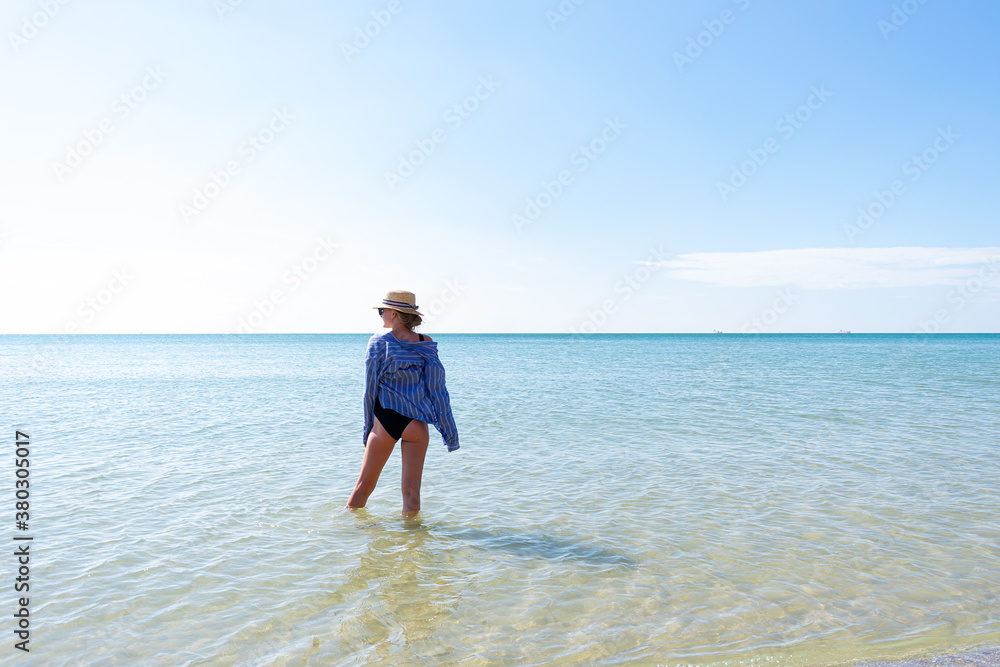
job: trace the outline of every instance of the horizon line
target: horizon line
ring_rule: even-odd
[[[853,331],[807,331],[745,332],[702,331],[690,332],[595,332],[591,333],[579,332],[438,332],[432,335],[444,336],[457,335],[532,335],[577,336],[645,335],[696,335],[759,336],[782,335],[831,335],[835,336],[858,335],[903,335],[924,336],[947,335],[1000,335],[1000,331],[986,332],[964,331],[949,332]],[[146,332],[66,333],[4,333],[0,332],[0,336],[39,336],[62,337],[123,336],[137,336],[141,335],[156,336],[228,336],[251,337],[257,336],[332,335],[376,335],[371,332],[259,332],[247,333],[225,332]]]

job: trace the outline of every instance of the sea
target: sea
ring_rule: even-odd
[[[364,357],[369,334],[330,335],[0,335],[0,412],[6,451],[0,471],[3,552],[0,588],[0,663],[31,665],[733,665],[1000,664],[1000,335],[762,334],[436,334],[461,447],[449,453],[433,426],[423,475],[422,508],[417,517],[402,518],[398,445],[365,509],[344,509],[362,462]]]

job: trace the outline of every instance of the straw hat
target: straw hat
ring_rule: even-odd
[[[381,305],[372,308],[376,308],[390,309],[405,313],[414,314],[422,316],[423,314],[418,312],[415,302],[415,296],[412,292],[400,290],[390,290],[386,294],[382,301]]]

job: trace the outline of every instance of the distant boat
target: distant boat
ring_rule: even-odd
[[[712,334],[720,334],[724,332],[717,330],[713,330]]]
[[[841,334],[850,334],[851,332],[852,331],[844,330],[840,330],[836,333]]]

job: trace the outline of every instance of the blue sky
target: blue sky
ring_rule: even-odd
[[[10,0],[1,12],[0,123],[0,333],[375,332],[381,325],[372,308],[389,288],[413,290],[426,317],[424,332],[758,332],[893,331],[994,332],[1000,330],[1000,243],[996,230],[998,49],[994,34],[1000,7],[984,1],[810,2],[748,0],[704,2],[369,2],[343,3],[206,0],[134,3],[100,0]]]

